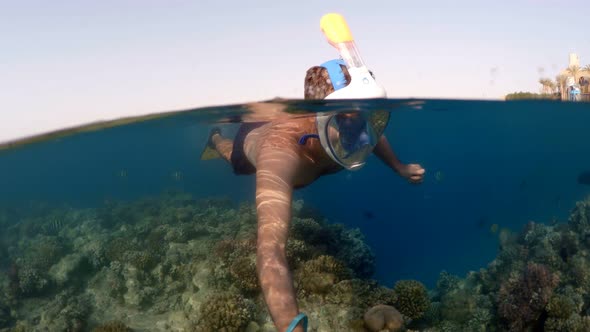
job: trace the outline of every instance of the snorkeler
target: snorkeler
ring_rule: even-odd
[[[412,183],[422,182],[425,171],[419,164],[404,164],[399,161],[383,133],[389,116],[389,112],[366,114],[361,111],[347,113],[329,114],[320,113],[315,117],[311,117],[242,124],[233,141],[223,137],[218,129],[212,130],[207,144],[232,165],[235,174],[256,174],[256,204],[258,224],[257,239],[257,273],[267,307],[278,331],[305,331],[308,319],[299,311],[292,276],[287,262],[285,250],[291,216],[292,190],[309,185],[321,176],[337,172],[343,169],[356,170],[363,166],[367,157],[373,153],[397,173]],[[344,19],[338,14],[328,14],[322,18],[322,28],[331,44],[339,48],[343,60],[333,60],[307,70],[305,81],[305,99],[386,98],[385,90],[376,82],[359,55]]]

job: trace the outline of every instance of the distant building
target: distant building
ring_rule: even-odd
[[[583,69],[584,67],[580,65],[580,61],[579,56],[575,53],[570,53],[569,56],[568,67],[561,71],[560,74],[566,77],[565,83],[562,87],[561,85],[560,88],[562,99],[568,99],[568,91],[570,91],[570,87],[575,85],[579,88],[582,94],[582,100],[589,100],[590,98],[589,92],[590,84],[590,71]],[[571,75],[567,68],[575,67],[574,66],[579,68],[579,71],[575,78]]]
[[[579,67],[580,65],[580,63],[578,55],[575,53],[570,53],[569,56],[569,62],[568,67],[577,66]]]

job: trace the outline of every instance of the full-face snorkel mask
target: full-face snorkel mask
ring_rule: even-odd
[[[357,111],[356,112],[332,114],[318,113],[316,120],[320,142],[327,154],[336,162],[348,170],[356,170],[361,168],[377,143],[387,123],[389,114]],[[321,17],[321,28],[331,45],[338,49],[342,59],[329,61],[321,65],[327,69],[329,75],[335,91],[324,99],[351,99],[386,98],[386,91],[377,83],[360,56],[346,22],[340,14],[328,14]],[[346,85],[346,79],[340,65],[345,65],[351,77],[350,83]]]

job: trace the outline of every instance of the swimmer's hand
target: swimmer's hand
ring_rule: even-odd
[[[424,178],[425,170],[421,165],[417,164],[399,164],[396,168],[396,170],[402,177],[406,179],[411,183],[416,183],[414,184],[422,183]]]
[[[373,151],[373,153],[387,165],[390,167],[401,176],[406,179],[411,183],[423,183],[425,171],[420,164],[405,164],[400,162],[385,136],[383,134],[379,140]]]

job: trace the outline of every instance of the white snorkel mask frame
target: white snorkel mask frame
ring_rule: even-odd
[[[387,98],[386,90],[379,84],[375,80],[373,76],[363,61],[357,49],[353,38],[349,28],[345,20],[340,14],[331,13],[323,16],[321,20],[320,25],[322,31],[331,45],[337,48],[344,63],[350,75],[350,81],[348,85],[338,89],[329,95],[324,99],[358,99]],[[347,161],[339,157],[333,145],[330,141],[330,125],[336,115],[323,113],[318,113],[316,117],[316,122],[321,145],[329,156],[336,162],[348,170],[358,170],[365,164],[365,160],[371,152],[374,145],[359,158],[357,160]]]

